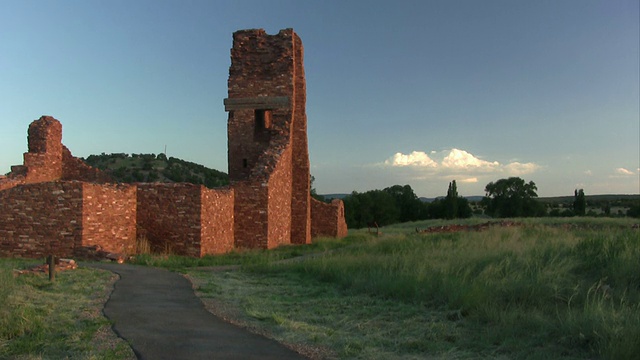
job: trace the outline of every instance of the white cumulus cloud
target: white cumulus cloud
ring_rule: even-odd
[[[454,148],[450,151],[448,155],[443,159],[442,164],[445,168],[456,169],[489,170],[497,169],[500,165],[500,163],[496,161],[492,162],[482,160],[478,158],[466,151]]]
[[[633,172],[624,168],[618,168],[615,170],[617,174],[622,175],[636,175]]]
[[[465,178],[460,180],[459,182],[464,183],[476,183],[478,182],[478,178],[477,177],[473,177],[471,178]]]
[[[513,161],[506,164],[502,164],[497,161],[487,161],[464,150],[454,148],[452,149],[439,152],[433,151],[428,152],[420,151],[414,151],[408,154],[398,152],[383,162],[376,165],[386,167],[403,168],[412,173],[413,178],[418,179],[426,179],[434,176],[457,177],[460,182],[474,183],[480,181],[478,177],[490,176],[492,174],[507,174],[511,176],[518,176],[532,173],[540,169],[540,165],[533,163],[522,163],[517,161]]]
[[[529,174],[534,172],[540,168],[540,166],[534,163],[527,163],[513,162],[504,166],[505,171],[511,175],[519,176],[520,175]]]
[[[403,154],[399,152],[390,158],[385,161],[385,165],[398,166],[405,166],[428,167],[437,167],[438,165],[435,161],[430,158],[425,152],[418,151],[414,151],[410,154]]]

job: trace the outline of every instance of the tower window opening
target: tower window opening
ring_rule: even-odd
[[[244,158],[242,162],[243,162],[243,168],[247,168],[248,167],[248,163],[246,158]]]
[[[271,110],[260,109],[256,109],[258,110],[255,110],[255,127],[256,131],[262,131],[260,130],[270,129],[272,124],[271,117]]]

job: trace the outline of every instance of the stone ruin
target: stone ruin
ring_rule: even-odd
[[[131,254],[137,253],[137,240],[146,239],[153,249],[170,251],[175,254],[199,257],[204,255],[225,253],[235,248],[272,248],[286,244],[308,244],[314,236],[345,237],[347,232],[342,200],[334,200],[329,204],[315,200],[310,195],[310,179],[305,106],[306,91],[301,40],[292,29],[285,29],[274,35],[267,35],[264,30],[243,30],[234,33],[228,84],[228,98],[223,101],[228,114],[228,168],[230,183],[228,187],[213,189],[186,183],[151,183],[117,184],[106,174],[74,157],[62,143],[62,124],[51,116],[44,116],[30,124],[28,131],[28,152],[24,154],[24,165],[12,166],[10,175],[0,177],[0,256],[40,257],[52,254],[62,257],[84,256],[97,249],[108,252]]]

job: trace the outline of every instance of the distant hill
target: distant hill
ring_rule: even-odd
[[[122,153],[108,154],[103,153],[99,155],[91,155],[83,159],[87,164],[102,170],[111,175],[116,181],[125,183],[142,182],[184,182],[203,185],[209,188],[221,187],[229,184],[228,174],[205,166],[172,157],[167,158],[164,154],[126,154]]]
[[[440,197],[432,198],[420,197],[419,199],[423,202],[431,203],[439,199],[443,199],[446,197],[442,196]],[[478,202],[482,200],[483,196],[467,196],[463,198],[465,198],[470,202]]]
[[[342,199],[351,194],[323,194],[325,195],[320,195],[325,198],[324,199],[328,200],[333,199]]]

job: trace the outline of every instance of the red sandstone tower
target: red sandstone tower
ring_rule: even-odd
[[[300,244],[311,243],[310,181],[307,136],[307,122],[305,109],[306,88],[303,64],[303,47],[300,39],[292,29],[281,30],[277,35],[269,35],[260,29],[234,32],[228,84],[228,97],[224,102],[228,116],[228,162],[231,185],[235,190],[235,224],[236,246],[252,248],[269,248],[288,243]]]

